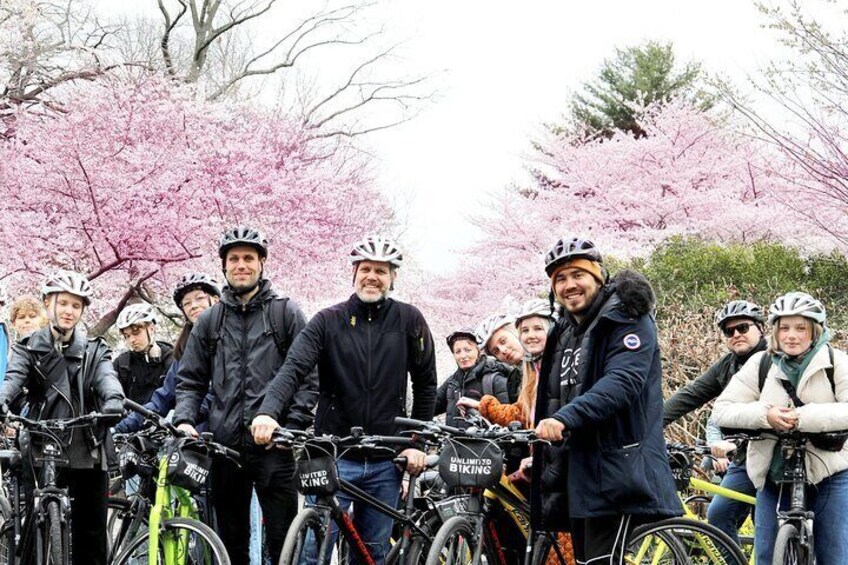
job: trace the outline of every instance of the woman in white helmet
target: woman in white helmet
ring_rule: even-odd
[[[0,392],[0,407],[4,410],[25,388],[29,405],[28,417],[36,419],[70,418],[97,411],[120,415],[123,409],[123,393],[111,362],[111,352],[105,342],[99,338],[89,340],[84,329],[77,325],[89,304],[92,290],[88,280],[78,273],[63,271],[48,278],[42,288],[42,297],[50,321],[49,325],[31,334],[14,347],[7,373]],[[71,501],[71,539],[75,563],[106,565],[107,461],[104,447],[107,431],[105,425],[69,431],[66,437],[66,464],[59,468],[58,482],[68,488]],[[32,465],[39,466],[39,459],[35,458]]]
[[[808,433],[848,430],[848,356],[830,345],[831,334],[826,324],[826,312],[821,302],[804,292],[791,292],[776,299],[769,309],[769,321],[772,326],[768,350],[753,356],[731,380],[715,403],[712,419],[725,428],[792,430]],[[808,490],[807,507],[814,512],[815,546],[816,562],[820,565],[848,564],[848,525],[844,518],[848,505],[848,450],[841,439],[828,445],[812,439],[807,447],[806,466],[809,482],[815,487]],[[757,489],[756,550],[758,563],[771,563],[778,526],[775,507],[787,508],[790,502],[789,492],[781,487],[784,460],[773,438],[749,442],[747,450],[747,471]]]

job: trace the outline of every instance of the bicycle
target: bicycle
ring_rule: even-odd
[[[362,428],[353,427],[349,437],[317,436],[308,432],[278,429],[271,438],[274,444],[294,449],[297,463],[298,492],[310,498],[292,522],[285,539],[279,561],[280,565],[290,565],[313,561],[310,550],[316,549],[316,562],[320,564],[329,563],[333,555],[333,525],[340,531],[335,548],[339,563],[346,563],[353,555],[363,564],[374,564],[374,559],[356,529],[350,516],[342,509],[336,494],[341,491],[358,503],[367,504],[383,514],[391,516],[401,527],[400,541],[394,545],[386,558],[386,563],[416,563],[429,546],[430,533],[421,519],[422,513],[416,510],[414,493],[417,476],[410,477],[409,493],[404,509],[400,511],[365,492],[338,476],[336,460],[351,450],[386,451],[395,452],[387,446],[419,447],[419,442],[407,437],[363,435]],[[406,465],[406,458],[396,457],[393,462],[400,466]],[[430,458],[428,465],[434,464],[435,460]]]
[[[160,429],[167,430],[171,435],[158,459],[154,502],[147,515],[147,527],[126,544],[113,561],[113,565],[134,565],[140,563],[175,565],[230,565],[230,559],[223,544],[212,528],[200,520],[198,508],[193,496],[198,492],[207,479],[210,462],[209,455],[219,455],[234,459],[240,458],[239,453],[213,441],[208,435],[197,439],[183,436],[173,426],[139,404],[127,399],[124,403],[126,407],[137,412]]]
[[[711,456],[710,448],[704,445],[690,446],[678,443],[667,445],[670,466],[673,474],[678,492],[683,502],[684,516],[690,519],[704,521],[704,518],[691,508],[692,502],[701,502],[703,497],[699,495],[685,497],[685,493],[691,490],[695,490],[713,495],[718,495],[754,506],[756,505],[756,498],[712,483],[693,476],[692,471],[693,464],[689,454],[696,454]],[[754,565],[754,539],[751,532],[746,532],[745,535],[739,535],[742,550],[748,557],[748,565]]]
[[[112,414],[91,413],[86,415],[64,419],[34,420],[13,414],[7,414],[5,421],[20,426],[18,437],[20,451],[8,449],[5,457],[15,474],[13,500],[15,506],[9,505],[10,516],[4,522],[1,537],[8,544],[7,558],[14,563],[24,554],[32,555],[31,550],[25,547],[26,533],[25,528],[34,528],[34,556],[37,563],[51,565],[68,565],[70,561],[70,539],[71,503],[68,490],[57,486],[58,466],[69,462],[63,454],[68,444],[59,436],[65,432],[89,427],[102,423],[116,421],[118,415]],[[32,494],[32,503],[21,504],[22,462],[39,462],[40,468]],[[32,446],[33,435],[42,438],[40,455],[35,453]]]

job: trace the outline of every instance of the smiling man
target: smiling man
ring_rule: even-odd
[[[354,245],[350,255],[353,271],[354,294],[347,300],[318,312],[295,341],[287,359],[275,378],[252,426],[256,443],[268,443],[284,409],[309,372],[318,367],[319,395],[315,424],[315,434],[349,435],[352,426],[361,426],[366,434],[396,435],[395,417],[405,415],[408,380],[412,381],[412,418],[427,420],[433,418],[436,399],[436,368],[432,336],[423,315],[417,308],[389,297],[403,259],[400,249],[392,240],[380,237],[368,237]],[[402,473],[392,462],[393,454],[365,452],[350,450],[338,460],[339,476],[392,507],[398,503]],[[366,505],[356,505],[353,512],[354,523],[378,565],[383,563],[388,549],[393,520]],[[407,471],[414,474],[424,469],[425,453],[408,448],[400,454],[408,459]],[[349,508],[352,500],[341,491],[336,494],[345,510]],[[310,547],[317,554],[317,547],[312,539]]]
[[[537,432],[542,439],[556,441],[570,435],[566,444],[534,450],[532,493],[534,527],[551,531],[570,529],[577,563],[620,563],[627,536],[635,525],[683,513],[667,460],[662,428],[662,399],[660,353],[653,316],[654,296],[648,280],[634,271],[623,271],[609,280],[600,253],[592,242],[578,237],[559,240],[545,257],[546,273],[550,277],[552,295],[563,311],[548,337],[540,368],[536,407]]]
[[[203,311],[191,332],[177,372],[175,423],[185,432],[197,436],[195,426],[203,399],[210,390],[214,393],[208,412],[209,429],[217,440],[241,452],[240,466],[228,460],[214,460],[211,475],[211,500],[218,517],[217,528],[233,564],[249,565],[250,515],[251,491],[255,488],[265,519],[267,544],[272,555],[280,555],[285,535],[297,509],[297,496],[293,482],[294,462],[291,451],[267,450],[254,444],[247,428],[264,399],[269,384],[286,358],[289,347],[306,323],[303,313],[293,300],[278,295],[264,275],[269,245],[260,231],[250,227],[236,227],[224,233],[219,243],[219,254],[227,284],[220,301]],[[305,428],[311,425],[316,386],[314,373],[309,373],[301,382],[282,415],[288,427]]]

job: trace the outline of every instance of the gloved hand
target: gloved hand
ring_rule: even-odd
[[[124,409],[122,400],[118,398],[110,398],[104,402],[101,408],[101,412],[105,414],[123,414]]]
[[[7,403],[5,402],[0,402],[0,417],[5,417],[9,412],[9,407]]]

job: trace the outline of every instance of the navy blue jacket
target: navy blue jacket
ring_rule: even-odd
[[[551,362],[562,332],[575,331],[575,326],[568,316],[554,327],[548,338],[540,372],[542,376],[538,389],[536,422],[551,416],[563,423],[569,436],[567,449],[536,449],[534,471],[548,474],[535,483],[541,487],[542,521],[567,515],[574,519],[630,514],[660,518],[682,514],[681,502],[677,496],[668,460],[663,431],[663,399],[661,387],[661,360],[653,316],[653,293],[647,280],[636,272],[624,271],[601,290],[603,303],[582,336],[579,369],[582,383],[575,397],[563,404],[554,392],[559,390],[560,367],[552,367]]]
[[[164,417],[176,406],[176,378],[179,367],[179,361],[174,359],[165,377],[163,384],[153,392],[151,397],[144,407]],[[128,433],[138,431],[144,427],[144,418],[138,412],[131,412],[115,426],[115,431],[119,433]],[[207,395],[202,404],[198,418],[198,423],[203,422],[205,427],[205,422],[207,418],[211,395]],[[198,431],[205,431],[199,424]]]

